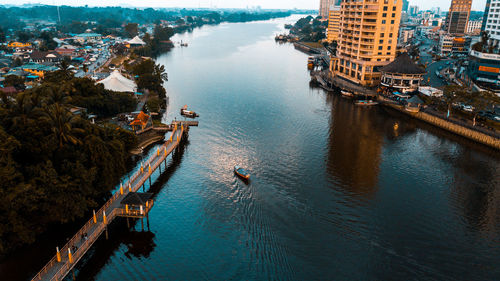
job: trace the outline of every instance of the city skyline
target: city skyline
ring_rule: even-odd
[[[146,7],[162,7],[211,8],[242,8],[259,6],[264,9],[291,9],[295,8],[302,9],[319,9],[320,0],[275,0],[271,1],[261,0],[146,0],[142,1],[136,0],[107,0],[105,6],[123,6]],[[92,0],[66,1],[64,0],[23,0],[19,1],[13,0],[5,0],[3,4],[8,5],[37,4],[81,6],[85,5],[94,6],[104,6],[102,1]],[[450,8],[451,1],[447,0],[442,0],[435,2],[431,2],[423,0],[410,0],[408,5],[417,5],[420,10],[428,10],[434,7],[440,7],[442,11],[446,11]],[[484,11],[486,0],[475,0],[472,4],[472,11]]]

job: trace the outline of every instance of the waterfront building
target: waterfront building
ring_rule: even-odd
[[[481,30],[481,26],[483,21],[483,19],[479,19],[481,20],[469,20],[467,25],[467,29],[466,33],[469,34],[475,34],[475,35],[479,34]]]
[[[469,17],[471,9],[472,0],[452,0],[445,24],[445,31],[453,35],[462,35],[466,33],[467,28],[467,24],[469,20]]]
[[[8,43],[7,47],[10,48],[19,48],[30,47],[31,49],[32,45],[31,43],[27,43],[17,42],[16,41]]]
[[[339,32],[340,19],[341,11],[341,7],[339,6],[331,6],[330,8],[328,20],[327,39],[328,42],[336,41],[338,40]]]
[[[405,51],[392,62],[381,68],[380,70],[382,74],[381,85],[389,89],[399,91],[397,92],[404,93],[413,92],[417,91],[423,78],[426,73],[426,71],[414,63],[410,57]]]
[[[500,54],[483,53],[477,51],[471,50],[469,56],[469,63],[467,68],[468,80],[472,87],[478,90],[490,90],[500,94]]]
[[[395,58],[401,13],[402,4],[402,0],[370,0],[360,1],[346,0],[341,3],[340,30],[336,57],[332,57],[330,67],[333,74],[340,77],[365,86],[374,86],[379,84],[381,75],[379,68],[387,64]]]
[[[482,30],[487,31],[489,34],[491,39],[497,42],[500,42],[500,0],[488,0],[486,6],[484,15],[484,19],[482,27]]]

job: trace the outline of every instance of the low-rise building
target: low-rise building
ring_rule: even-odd
[[[426,73],[426,71],[414,63],[408,54],[404,52],[397,57],[394,61],[381,68],[380,70],[382,74],[381,85],[386,87],[390,89],[396,90],[402,93],[413,92],[417,91],[423,78]]]
[[[467,34],[470,34],[475,35],[480,34],[482,24],[483,20],[481,19],[479,20],[469,20],[467,26],[467,31],[466,29]]]
[[[41,78],[43,78],[46,73],[58,70],[59,68],[52,66],[48,66],[40,64],[34,63],[33,62],[21,66],[18,68],[35,75]]]
[[[8,48],[17,48],[32,47],[32,44],[31,43],[27,43],[17,42],[16,41],[8,43]]]
[[[455,38],[456,37],[452,36],[446,34],[442,36],[441,35],[439,42],[439,46],[438,46],[440,54],[443,55],[451,54],[453,46],[453,41]]]
[[[73,46],[69,45],[64,45],[60,47],[55,49],[55,52],[62,56],[67,56],[71,58],[77,55],[77,48]]]
[[[82,44],[92,42],[96,42],[102,39],[102,35],[97,33],[81,33],[83,34],[79,34],[73,37],[73,39]]]
[[[62,56],[58,54],[59,53],[53,51],[49,52],[33,51],[30,55],[30,62],[43,63],[48,63],[46,62],[55,63],[59,62],[62,60]]]
[[[414,37],[415,30],[413,29],[405,28],[401,28],[399,32],[398,43],[400,45],[405,45],[410,39]]]
[[[469,56],[469,62],[467,70],[468,79],[470,84],[474,84],[478,90],[490,90],[500,94],[500,55],[496,54],[484,53],[472,50],[471,49]]]

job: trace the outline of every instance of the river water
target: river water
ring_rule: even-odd
[[[274,35],[282,31],[284,23],[295,22],[297,15],[286,19],[208,26],[177,36],[173,40],[189,42],[187,49],[178,47],[157,59],[168,70],[169,80],[166,85],[170,101],[166,120],[179,119],[179,108],[186,103],[201,115],[199,127],[191,127],[189,141],[175,159],[171,159],[167,173],[158,178],[152,188],[156,195],[154,207],[150,213],[150,232],[141,232],[141,223],[134,224],[135,231],[127,230],[123,221],[114,222],[109,241],[101,240],[78,267],[77,279],[86,280],[496,280],[500,279],[500,156],[493,151],[381,108],[362,108],[354,106],[351,101],[310,86],[306,64],[308,56],[294,49],[292,44],[275,44]],[[246,167],[253,175],[248,185],[235,177],[231,169],[236,164]]]

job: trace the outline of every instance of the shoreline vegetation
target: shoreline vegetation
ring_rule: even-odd
[[[108,91],[88,78],[76,78],[62,62],[59,70],[47,74],[41,84],[18,94],[15,98],[2,95],[0,105],[0,138],[1,142],[0,171],[2,178],[0,185],[0,212],[4,214],[0,220],[0,256],[3,260],[16,250],[36,242],[38,236],[52,229],[79,221],[108,198],[121,177],[128,171],[131,161],[130,151],[137,147],[137,135],[106,121],[120,113],[134,111],[138,103],[130,94]],[[291,16],[291,11],[278,11],[248,12],[240,10],[226,10],[220,11],[175,9],[171,10],[135,9],[112,7],[102,8],[60,6],[60,20],[55,6],[35,5],[31,7],[0,7],[0,25],[4,30],[13,29],[20,41],[28,41],[35,36],[24,29],[30,20],[45,20],[57,22],[55,29],[47,32],[49,37],[69,33],[80,33],[90,30],[106,35],[125,36],[129,38],[142,32],[146,46],[133,49],[118,66],[135,78],[138,88],[146,93],[144,105],[149,111],[159,113],[166,109],[168,97],[162,83],[168,79],[164,66],[157,65],[154,60],[143,57],[155,57],[173,48],[170,38],[176,33],[188,32],[206,24],[218,24],[222,22],[245,22]],[[95,124],[86,118],[88,114],[76,115],[69,110],[75,107],[83,108],[106,119]],[[151,30],[140,30],[138,23],[153,23],[155,27]],[[175,26],[169,26],[165,21],[175,21]]]

